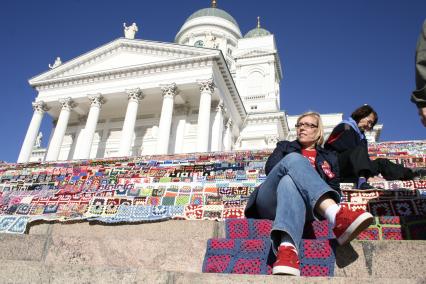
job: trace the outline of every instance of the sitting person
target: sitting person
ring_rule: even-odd
[[[254,218],[269,219],[274,221],[271,233],[272,247],[277,259],[273,266],[273,274],[300,275],[300,264],[298,254],[305,223],[311,221],[315,218],[326,219],[332,224],[334,233],[339,244],[344,244],[349,242],[372,223],[373,215],[364,211],[351,211],[346,207],[339,207],[340,198],[339,179],[337,158],[333,152],[325,150],[320,146],[323,142],[323,125],[319,114],[314,112],[307,112],[299,117],[296,124],[297,134],[297,140],[291,142],[287,141],[279,141],[275,149],[268,159],[265,166],[266,179],[250,196],[245,212],[246,218]]]
[[[381,174],[385,180],[407,180],[415,178],[420,172],[415,173],[411,169],[395,164],[384,158],[378,158],[372,161],[369,158],[367,141],[364,132],[372,129],[378,120],[378,116],[375,110],[370,105],[363,105],[354,111],[349,119],[343,121],[334,128],[324,146],[325,149],[332,150],[337,152],[340,172],[340,176],[343,182],[352,182],[357,183],[357,189],[369,189],[373,187],[367,182],[369,178]]]
[[[416,52],[415,62],[416,72],[416,90],[412,92],[411,101],[416,104],[422,125],[426,127],[426,59],[426,19],[423,24],[422,32],[421,32],[417,43]]]

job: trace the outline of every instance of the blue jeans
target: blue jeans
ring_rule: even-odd
[[[334,190],[323,180],[305,157],[297,153],[290,153],[283,158],[271,171],[262,185],[260,186],[256,200],[257,210],[261,218],[274,220],[271,236],[274,252],[275,252],[281,241],[281,236],[283,232],[287,233],[293,240],[298,251],[302,236],[305,222],[310,221],[318,217],[314,211],[317,202],[325,193],[337,203],[341,202],[339,193]]]

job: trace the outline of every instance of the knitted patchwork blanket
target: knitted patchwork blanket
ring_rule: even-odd
[[[240,219],[227,219],[225,222],[226,234],[226,238],[217,238],[208,240],[207,245],[206,253],[203,264],[202,272],[219,273],[256,274],[271,274],[272,269],[272,265],[275,259],[271,249],[271,242],[269,238],[272,222],[268,220]],[[334,272],[335,255],[333,247],[335,243],[330,240],[331,232],[327,222],[319,222],[315,221],[307,228],[305,228],[304,238],[300,247],[299,255],[301,263],[301,276],[333,276]]]
[[[244,218],[244,209],[251,192],[265,180],[264,164],[272,150],[242,151],[221,153],[187,154],[119,158],[92,160],[40,163],[14,164],[0,164],[0,233],[24,233],[31,222],[44,220],[62,222],[82,220],[110,223],[150,222],[171,219],[196,220],[223,220],[231,218]],[[352,209],[365,209],[377,216],[389,215],[404,216],[426,215],[426,180],[421,181],[392,181],[378,182],[374,184],[378,189],[371,191],[356,191],[351,184],[342,184],[342,202]],[[426,141],[406,141],[401,143],[383,143],[370,145],[372,154],[378,157],[385,155],[406,166],[415,167],[426,166]]]
[[[375,217],[373,224],[371,225],[358,236],[357,240],[426,240],[426,216],[382,216],[378,217]]]

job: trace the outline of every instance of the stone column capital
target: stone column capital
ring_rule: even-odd
[[[174,83],[170,83],[172,84],[163,85],[159,86],[161,87],[163,97],[170,97],[174,98],[174,96],[178,93],[178,89],[176,84]]]
[[[44,112],[49,110],[50,108],[46,107],[48,106],[43,102],[45,101],[34,101],[36,102],[32,102],[32,107],[35,112],[44,113]]]
[[[269,145],[274,145],[279,141],[279,137],[276,135],[269,135],[265,136],[266,143]]]
[[[224,104],[222,100],[220,100],[217,105],[216,108],[216,112],[220,112],[223,113],[224,111]]]
[[[228,129],[232,127],[233,124],[232,119],[233,118],[229,118],[226,124],[226,128],[228,128]]]
[[[91,103],[91,107],[98,107],[100,108],[105,102],[105,100],[101,94],[96,94],[94,95],[88,95],[88,99],[89,99]]]
[[[75,102],[70,98],[72,97],[65,97],[67,98],[63,98],[59,99],[59,103],[61,104],[61,109],[66,110],[70,110],[76,106]]]
[[[136,88],[134,89],[127,89],[126,92],[128,95],[128,100],[137,101],[137,102],[143,99],[144,97],[142,90],[140,88]]]
[[[206,92],[213,93],[215,86],[215,85],[212,78],[205,80],[201,80],[197,81],[199,85],[200,89],[200,92]]]

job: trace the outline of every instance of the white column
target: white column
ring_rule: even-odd
[[[122,131],[121,136],[120,144],[118,154],[118,156],[129,156],[130,152],[130,148],[134,137],[134,129],[137,116],[137,113],[139,102],[143,97],[142,91],[138,87],[137,89],[127,90],[128,96],[128,104]]]
[[[177,105],[175,108],[175,112],[179,114],[180,117],[178,121],[176,129],[174,153],[182,153],[183,149],[183,145],[185,133],[185,128],[188,114],[190,109],[189,105],[185,104],[183,105]]]
[[[223,101],[220,101],[217,106],[216,108],[216,112],[212,127],[211,152],[212,151],[222,151],[222,147],[223,143],[222,144],[223,138],[223,134],[222,136],[223,130],[223,109],[224,109],[223,105]]]
[[[80,155],[80,150],[82,147],[83,142],[84,144],[85,134],[84,136],[85,130],[86,129],[82,128],[80,130],[76,135],[74,146],[73,160],[74,159],[79,159]],[[87,115],[83,116],[79,116],[78,118],[79,124],[83,124],[83,123],[87,122]]]
[[[32,102],[32,105],[34,112],[29,126],[23,143],[18,158],[17,162],[20,163],[28,162],[30,158],[35,141],[37,137],[44,114],[48,109],[43,101]]]
[[[79,150],[78,157],[80,159],[88,159],[90,155],[93,139],[98,121],[100,111],[101,107],[104,102],[103,97],[99,94],[93,95],[87,96],[91,102],[90,108],[85,127],[83,131],[83,138],[81,146]]]
[[[214,84],[212,79],[207,80],[199,82],[201,95],[200,96],[200,101],[198,118],[197,129],[197,152],[207,152],[208,150],[209,139],[210,127],[210,121],[211,101],[211,97],[214,90]]]
[[[163,97],[163,101],[160,119],[159,126],[159,134],[157,148],[157,154],[167,154],[168,152],[170,133],[173,111],[174,101],[174,97],[177,92],[177,88],[175,83],[161,87]]]
[[[224,142],[224,150],[227,151],[231,151],[232,149],[232,120],[233,119],[229,118],[227,123],[226,126],[223,142]]]
[[[54,161],[58,159],[59,154],[62,143],[67,127],[70,115],[71,110],[75,105],[71,98],[69,96],[68,98],[60,99],[59,101],[61,105],[61,110],[56,126],[55,130],[50,143],[46,157],[46,161]]]

